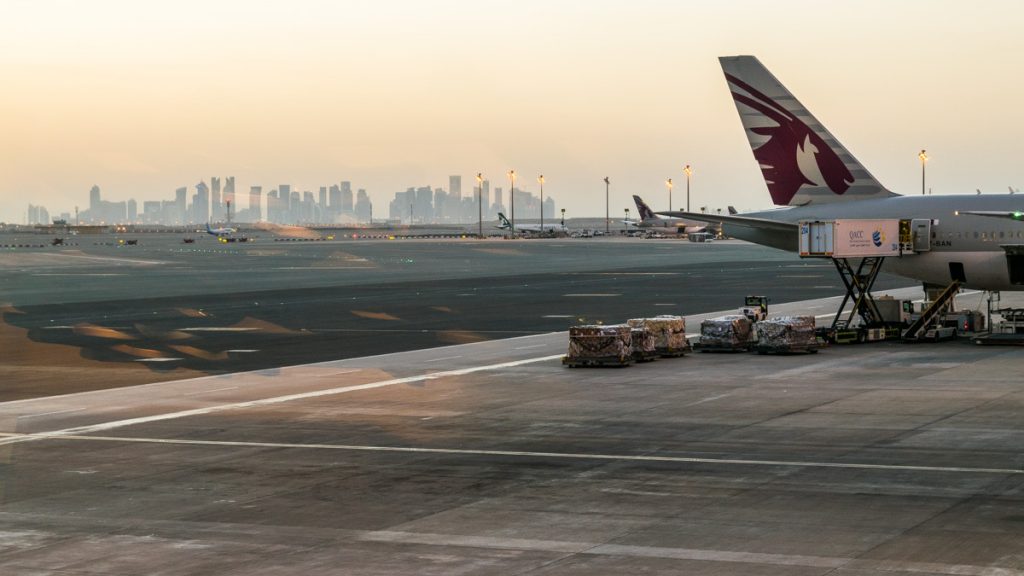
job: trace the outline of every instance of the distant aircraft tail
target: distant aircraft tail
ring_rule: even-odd
[[[738,211],[731,205],[729,205],[728,208],[728,214],[733,215],[739,214],[738,213]]]
[[[750,144],[775,205],[796,205],[829,203],[888,197],[895,195],[878,182],[792,94],[753,56],[720,57],[720,62]]]
[[[660,219],[638,195],[633,195],[633,196],[641,221]]]
[[[511,223],[503,213],[499,212],[498,217],[502,228],[507,228],[511,229]]]

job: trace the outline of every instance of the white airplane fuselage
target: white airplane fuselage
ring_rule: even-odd
[[[885,271],[931,284],[944,285],[951,281],[950,263],[963,265],[965,287],[997,291],[1024,290],[1024,285],[1011,284],[1006,252],[1002,246],[1024,244],[1024,222],[1018,220],[963,214],[967,210],[978,211],[1011,212],[1024,209],[1024,196],[1004,194],[998,195],[897,196],[888,198],[786,208],[742,214],[749,217],[792,223],[809,220],[860,219],[928,219],[932,221],[929,251],[888,258],[882,267]],[[795,252],[798,240],[796,229],[791,233],[774,232],[733,223],[725,222],[723,226],[726,235]]]

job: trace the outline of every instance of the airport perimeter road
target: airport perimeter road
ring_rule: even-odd
[[[879,575],[1024,575],[1024,385],[1020,379],[1021,350],[956,342],[916,345],[882,344],[828,348],[815,355],[697,354],[619,369],[570,369],[560,366],[565,334],[541,335],[0,404],[2,492],[0,503],[0,573],[59,575],[465,574],[494,575],[672,574],[852,576]],[[787,312],[813,313],[830,302],[819,300],[785,306]]]
[[[0,367],[0,401],[212,374],[269,368],[564,330],[577,323],[618,323],[632,317],[738,309],[746,294],[764,294],[776,303],[842,294],[837,273],[826,261],[802,261],[792,254],[733,241],[700,244],[674,240],[650,241],[638,239],[475,241],[442,240],[289,242],[223,245],[209,239],[185,247],[177,237],[141,237],[138,246],[120,247],[102,242],[59,250],[9,251],[0,254],[3,279],[0,301],[10,303],[1,313],[0,338],[6,360]],[[879,287],[907,286],[908,280],[883,276]]]

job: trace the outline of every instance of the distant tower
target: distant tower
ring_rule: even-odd
[[[90,203],[89,210],[92,212],[96,212],[100,209],[101,199],[101,194],[100,189],[98,185],[94,185],[90,190]]]
[[[197,223],[204,223],[209,221],[210,216],[209,189],[203,180],[196,185],[196,193],[194,196],[193,207],[194,221]]]
[[[365,189],[358,189],[357,196],[355,203],[355,215],[357,220],[372,223],[372,204]]]
[[[211,196],[210,194],[211,202],[210,215],[213,220],[219,220],[222,212],[221,191],[221,182],[219,177],[211,177]]]
[[[249,213],[252,222],[258,222],[262,220],[262,191],[261,186],[251,186],[249,196]]]
[[[459,220],[462,197],[461,188],[461,175],[449,175],[449,186],[447,202],[447,208],[444,215],[451,220]],[[438,216],[442,216],[440,213]]]
[[[234,207],[236,214],[238,209],[235,194],[235,177],[230,176],[225,178],[225,184],[223,192],[223,199],[225,203],[230,201]]]

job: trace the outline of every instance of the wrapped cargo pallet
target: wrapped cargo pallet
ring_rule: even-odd
[[[727,351],[748,350],[751,344],[751,321],[744,315],[728,315],[705,320],[701,324],[700,346],[702,351],[713,350],[723,350]]]
[[[645,327],[631,327],[631,334],[632,355],[634,360],[638,362],[644,362],[654,360],[658,355],[655,345],[655,339],[652,333]]]
[[[797,352],[806,352],[813,353],[817,352],[818,346],[815,331],[815,318],[811,316],[789,316],[767,319],[760,322],[756,325],[758,340],[756,348],[759,353],[764,354],[770,352],[782,353]]]
[[[571,327],[569,331],[570,340],[568,353],[563,359],[563,364],[571,367],[582,366],[620,366],[627,365],[632,362],[632,339],[631,328],[627,325],[587,325]]]
[[[630,319],[627,323],[633,327],[644,327],[649,331],[654,339],[654,344],[658,354],[664,357],[675,356],[680,356],[691,350],[690,344],[686,337],[685,319],[679,316],[664,315],[651,318],[644,318]]]

